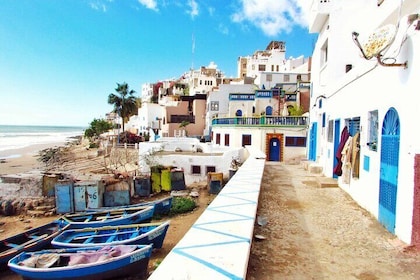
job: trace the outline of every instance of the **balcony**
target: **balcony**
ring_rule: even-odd
[[[185,121],[193,124],[195,123],[195,116],[189,115],[171,115],[169,120],[168,123],[181,123]]]
[[[215,118],[211,121],[213,126],[272,126],[288,126],[286,127],[295,126],[306,126],[308,123],[308,118],[300,116],[263,116],[259,117],[243,117],[221,118]]]
[[[323,26],[326,21],[327,20],[332,8],[332,1],[334,0],[313,0],[312,3],[310,12],[309,25],[309,32],[312,33],[319,33],[322,29]]]

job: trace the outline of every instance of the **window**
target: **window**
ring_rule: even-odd
[[[274,65],[271,65],[271,71],[274,72]]]
[[[328,40],[326,40],[326,41],[322,47],[321,48],[321,66],[325,65],[328,61]]]
[[[368,114],[368,145],[369,149],[373,151],[377,151],[378,133],[378,110],[373,110],[375,111],[370,111]]]
[[[271,82],[272,80],[272,74],[267,74],[266,76],[266,80]]]
[[[333,120],[329,120],[328,125],[328,142],[332,143],[333,141],[334,124]]]
[[[224,137],[224,142],[225,146],[229,146],[230,145],[229,141],[230,143],[230,135],[229,134],[225,134]]]
[[[242,146],[251,145],[251,135],[245,134],[247,135],[243,134],[245,135],[242,135]]]
[[[289,82],[290,80],[290,75],[288,74],[284,74],[284,82]]]
[[[279,65],[276,65],[276,72],[279,72]]]
[[[220,133],[216,133],[216,144],[220,144]]]
[[[360,131],[360,117],[356,117],[351,119],[346,119],[346,124],[348,128],[348,133],[349,131],[350,136],[354,136],[356,133],[356,132]]]
[[[197,165],[192,165],[191,167],[191,171],[193,175],[201,175],[201,166]]]
[[[219,109],[219,101],[211,101],[210,106],[210,110],[213,111],[218,111]]]
[[[297,137],[285,137],[285,146],[296,147],[306,147],[306,137],[299,137],[295,136]]]
[[[214,166],[206,166],[206,173],[212,172],[216,172],[216,167]]]
[[[258,70],[261,71],[265,71],[266,69],[266,65],[261,64],[259,65],[258,66]]]

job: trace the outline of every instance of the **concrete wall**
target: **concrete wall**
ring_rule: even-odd
[[[229,147],[242,147],[242,135],[251,135],[251,146],[254,148],[264,152],[265,154],[266,148],[266,135],[269,133],[277,133],[284,134],[284,136],[293,136],[306,137],[306,129],[298,128],[286,128],[254,127],[243,127],[239,128],[235,127],[214,127],[213,130],[213,137],[212,142],[215,143],[216,134],[220,134],[220,146],[225,146],[225,135],[228,134],[229,136]],[[291,159],[298,157],[306,157],[306,147],[285,147],[283,144],[283,153],[285,161]]]
[[[200,143],[197,139],[191,138],[161,138],[159,141],[151,143],[147,142],[140,143],[139,148],[139,159],[140,171],[143,173],[150,173],[147,160],[148,156],[153,151],[164,151],[164,153],[158,153],[152,156],[152,165],[172,166],[184,169],[185,183],[188,185],[193,183],[207,180],[207,175],[206,168],[210,166],[214,166],[217,172],[222,172],[225,179],[229,179],[229,170],[232,158],[239,158],[243,163],[247,156],[243,148],[222,147],[208,143]],[[201,174],[193,174],[192,170],[192,166],[201,166]],[[184,152],[175,152],[176,148]],[[200,149],[204,152],[195,152]]]
[[[148,280],[193,279],[209,280],[220,279],[245,279],[247,271],[253,237],[255,221],[261,184],[265,163],[264,153],[247,146],[248,159],[223,188],[190,229],[159,265]]]

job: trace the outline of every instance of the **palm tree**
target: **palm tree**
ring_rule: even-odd
[[[108,99],[108,103],[114,106],[113,112],[118,114],[122,119],[122,131],[124,131],[124,123],[133,115],[137,114],[137,108],[138,110],[137,102],[137,98],[133,95],[136,93],[134,90],[130,90],[127,83],[123,83],[121,84],[117,83],[115,90],[119,95],[112,94],[114,93],[109,94]]]

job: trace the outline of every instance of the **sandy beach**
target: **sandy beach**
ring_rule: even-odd
[[[19,173],[23,173],[28,172],[34,170],[43,170],[45,166],[42,162],[38,161],[37,158],[39,151],[49,148],[63,146],[66,144],[63,142],[59,142],[55,143],[50,143],[31,145],[23,148],[3,151],[0,151],[0,175],[14,174]]]

